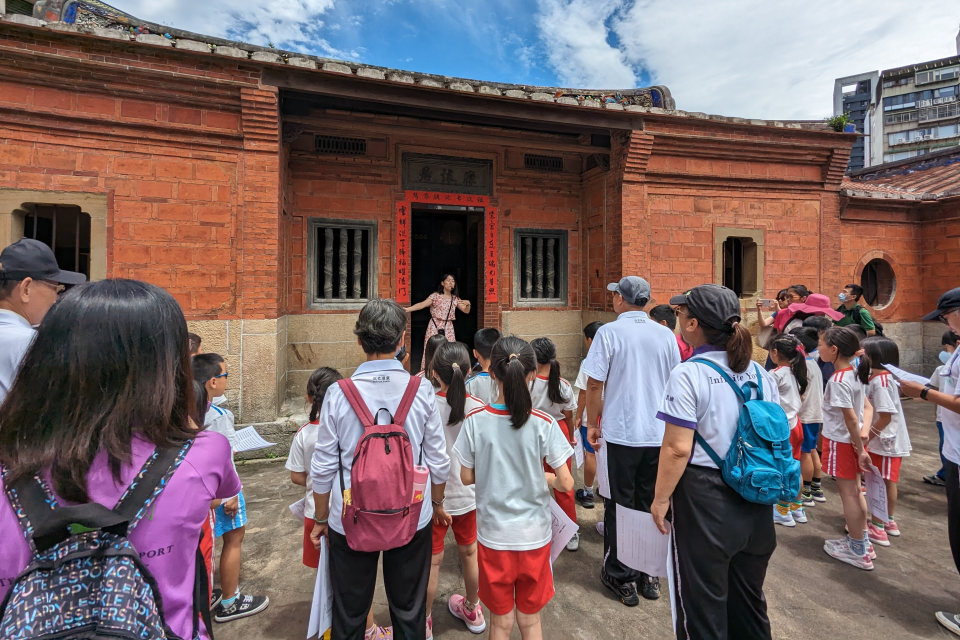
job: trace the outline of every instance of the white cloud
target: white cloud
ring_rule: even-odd
[[[536,17],[542,43],[546,49],[549,63],[557,74],[562,85],[567,87],[590,88],[630,88],[636,86],[637,76],[625,59],[624,52],[607,42],[610,35],[607,23],[622,6],[621,0],[539,0],[539,11]]]
[[[272,43],[282,48],[296,48],[317,51],[330,56],[356,56],[356,52],[342,52],[333,47],[320,35],[324,23],[321,16],[333,8],[335,0],[248,0],[240,3],[229,0],[167,0],[163,2],[144,0],[128,0],[117,7],[143,19],[206,35],[235,39],[262,45]]]
[[[917,0],[908,7],[895,0],[853,0],[841,5],[829,0],[621,0],[540,0],[538,23],[551,66],[565,83],[587,87],[599,84],[626,88],[645,71],[653,83],[668,85],[680,109],[746,117],[789,119],[818,119],[831,113],[833,82],[837,77],[956,55],[955,42],[960,12],[955,0]]]

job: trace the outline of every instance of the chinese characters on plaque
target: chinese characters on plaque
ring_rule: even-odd
[[[498,296],[498,213],[496,208],[487,208],[485,217],[486,237],[484,248],[484,272],[485,302],[497,302]]]
[[[399,304],[410,304],[410,263],[411,233],[410,202],[397,202],[396,217],[396,248],[397,252],[396,269],[396,299]]]

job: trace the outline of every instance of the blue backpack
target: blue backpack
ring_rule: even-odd
[[[699,433],[695,432],[695,439],[719,468],[725,481],[746,500],[754,503],[772,505],[781,500],[788,501],[796,499],[801,487],[800,462],[794,459],[790,438],[790,428],[784,411],[779,404],[763,400],[762,378],[757,365],[757,383],[749,382],[739,387],[717,363],[694,357],[690,362],[697,362],[708,366],[716,371],[732,388],[742,403],[735,435],[725,459],[721,460]],[[752,399],[752,388],[757,388],[757,397]]]
[[[31,562],[14,581],[0,607],[0,636],[5,640],[63,640],[69,638],[124,640],[182,640],[166,624],[161,594],[153,576],[128,538],[131,531],[152,507],[155,499],[167,484],[192,444],[192,440],[181,448],[160,448],[150,457],[113,510],[94,502],[72,506],[60,506],[44,481],[35,476],[25,476],[5,487],[33,554]],[[194,587],[194,639],[199,636],[199,618],[203,618],[208,634],[212,631],[209,609],[209,594],[203,557],[198,550]]]

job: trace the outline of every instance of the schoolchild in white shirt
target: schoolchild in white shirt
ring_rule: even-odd
[[[575,498],[585,509],[593,509],[595,505],[593,488],[597,471],[596,452],[587,440],[588,416],[586,410],[588,377],[583,365],[587,358],[583,358],[574,386],[577,397],[577,408],[574,423],[580,432],[580,438],[584,451],[583,478],[584,488],[575,491]],[[604,323],[595,320],[583,328],[585,347],[585,352],[589,352],[597,331]]]
[[[479,330],[475,333],[473,354],[481,370],[473,374],[466,380],[466,389],[469,394],[480,399],[485,405],[496,401],[498,394],[495,382],[489,373],[491,353],[493,346],[503,336],[497,328],[486,327]]]
[[[897,487],[902,459],[910,454],[912,448],[900,399],[899,386],[883,365],[899,366],[899,352],[896,342],[884,336],[873,336],[863,340],[864,359],[869,361],[871,369],[870,378],[865,394],[873,412],[867,411],[863,423],[871,425],[866,435],[868,452],[875,467],[880,471],[886,485],[887,507],[890,522],[885,524],[874,518],[868,524],[869,539],[880,546],[890,546],[889,536],[900,537],[900,530],[893,519],[897,500]]]
[[[553,573],[550,559],[552,524],[550,509],[550,490],[568,491],[573,489],[573,479],[565,463],[574,452],[552,417],[533,408],[528,385],[536,377],[537,365],[535,352],[524,340],[507,336],[497,342],[491,353],[490,373],[496,381],[499,394],[495,402],[473,411],[465,419],[453,451],[461,462],[461,479],[465,485],[476,485],[480,598],[492,613],[490,640],[508,640],[516,620],[523,640],[542,638],[540,611],[554,595]],[[543,461],[553,469],[553,473],[544,473]]]
[[[474,486],[465,486],[460,477],[460,464],[453,450],[466,414],[485,406],[482,401],[465,393],[465,375],[470,369],[470,360],[466,346],[459,342],[446,342],[436,351],[431,366],[431,372],[439,386],[436,396],[451,465],[445,493],[445,517],[434,514],[432,534],[432,555],[430,575],[427,592],[427,640],[433,637],[432,607],[438,588],[439,574],[444,555],[444,541],[448,528],[452,527],[461,564],[466,595],[453,594],[448,601],[448,610],[456,617],[463,620],[469,630],[476,634],[482,633],[486,627],[478,592],[479,573],[477,555],[476,495]]]
[[[818,364],[817,348],[820,334],[814,327],[803,326],[791,330],[790,334],[796,336],[804,348],[808,383],[805,391],[801,396],[801,407],[798,415],[803,431],[803,439],[801,445],[801,471],[803,482],[801,497],[803,507],[813,507],[819,502],[827,502],[821,487],[821,462],[817,446],[818,438],[822,428],[823,416],[823,383],[821,370]]]
[[[833,364],[836,370],[828,381],[824,395],[823,422],[824,470],[835,477],[840,495],[848,532],[845,538],[825,541],[824,551],[833,558],[865,570],[873,570],[875,553],[868,538],[867,525],[867,508],[860,484],[860,472],[869,469],[872,462],[863,442],[862,433],[866,384],[869,380],[870,365],[866,358],[861,358],[856,371],[851,364],[860,348],[858,335],[846,327],[833,327],[825,331],[820,338],[818,351],[822,359]]]
[[[533,340],[530,344],[537,357],[537,376],[529,386],[534,409],[545,412],[556,420],[564,436],[572,446],[577,445],[572,430],[574,412],[578,409],[572,386],[568,381],[561,377],[560,365],[556,356],[556,345],[548,338],[542,337]],[[570,519],[577,523],[575,494],[572,490],[568,492],[554,492],[555,500]],[[579,544],[579,531],[567,544],[567,551],[577,551]],[[567,460],[567,467],[572,471],[572,458]],[[544,469],[549,473],[549,467]]]
[[[223,543],[220,555],[220,578],[222,599],[215,594],[214,601],[220,600],[214,610],[214,621],[225,622],[256,614],[267,608],[269,601],[268,597],[247,595],[239,593],[239,581],[242,553],[242,545],[247,519],[244,495],[242,490],[238,495],[222,502],[214,511],[214,537],[222,537]],[[234,416],[229,410],[215,404],[215,399],[224,395],[229,375],[223,357],[215,353],[203,353],[192,357],[194,379],[203,383],[211,402],[204,420],[206,429],[224,435],[230,443],[232,452],[236,453],[236,433],[234,427]]]
[[[770,373],[776,381],[780,398],[780,405],[784,410],[791,428],[790,437],[794,458],[800,461],[803,432],[799,418],[799,414],[802,404],[802,395],[808,388],[807,370],[802,347],[796,337],[786,334],[780,334],[771,342],[769,356],[775,367]],[[797,523],[806,523],[807,519],[799,492],[795,499],[789,502],[780,501],[775,506],[773,516],[775,523],[793,528]]]

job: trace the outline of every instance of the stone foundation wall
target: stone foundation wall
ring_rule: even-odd
[[[541,337],[548,337],[556,344],[558,361],[561,367],[561,375],[572,384],[576,379],[583,353],[582,312],[578,310],[565,311],[561,310],[532,310],[528,311],[503,311],[502,316],[502,331],[504,335],[513,335],[528,341]]]
[[[345,377],[351,375],[358,365],[366,359],[353,331],[359,312],[346,312],[338,314],[307,314],[287,316],[287,342],[283,348],[287,361],[287,372],[283,395],[290,400],[292,407],[299,407],[298,400],[305,399],[307,379],[316,368],[323,366],[335,368]]]

